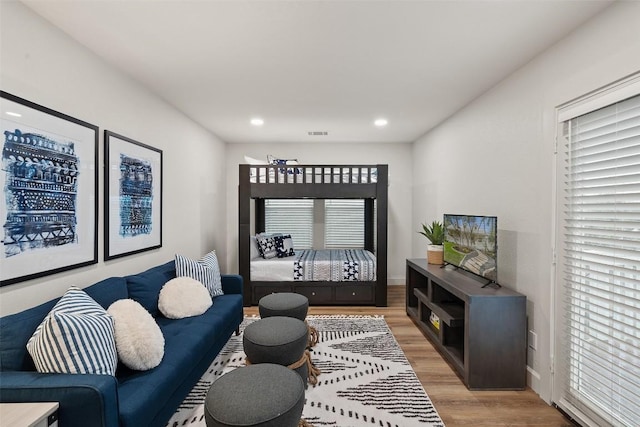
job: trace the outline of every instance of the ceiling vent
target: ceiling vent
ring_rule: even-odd
[[[327,136],[328,134],[328,132],[326,131],[309,131],[308,134],[310,136]]]

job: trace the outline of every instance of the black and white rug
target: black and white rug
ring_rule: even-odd
[[[441,419],[382,316],[308,316],[307,321],[319,330],[319,342],[312,350],[312,361],[322,372],[315,386],[309,385],[302,417],[315,426],[355,427],[360,426],[409,427],[413,426],[430,427],[445,427]],[[222,375],[244,364],[245,357],[242,346],[242,336],[234,335],[168,423],[167,427],[204,427],[203,402],[210,384]],[[241,331],[251,322],[256,321],[258,317],[246,317],[241,327]]]

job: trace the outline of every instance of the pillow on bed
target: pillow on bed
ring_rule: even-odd
[[[254,259],[262,256],[260,250],[260,246],[258,243],[256,236],[250,236],[250,259]]]
[[[271,234],[261,233],[256,235],[257,242],[258,242],[261,255],[264,259],[271,259],[277,257],[277,252],[275,238],[281,234]]]
[[[276,246],[277,257],[282,258],[292,256],[296,255],[295,254],[293,243],[291,235],[283,235],[274,237]]]
[[[268,163],[272,165],[298,165],[299,163],[297,159],[283,159],[277,158],[271,155],[268,155],[267,158]],[[279,168],[279,172],[285,174],[283,173],[292,174],[302,174],[302,168]]]

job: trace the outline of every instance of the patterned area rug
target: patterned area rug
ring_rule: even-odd
[[[366,426],[403,427],[445,427],[443,423],[382,316],[308,316],[307,321],[319,330],[319,342],[312,350],[312,361],[322,371],[316,386],[309,385],[302,417],[317,427],[325,426],[348,427]],[[234,335],[168,423],[168,427],[188,426],[193,427],[204,427],[203,402],[210,384],[223,374],[243,365],[245,357],[242,346],[242,336]],[[246,317],[241,327],[241,331],[251,322],[256,321],[258,317]]]

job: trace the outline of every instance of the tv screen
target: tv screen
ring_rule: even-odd
[[[444,221],[445,236],[444,241],[444,262],[458,267],[494,282],[497,282],[497,216],[477,216],[444,214]]]

